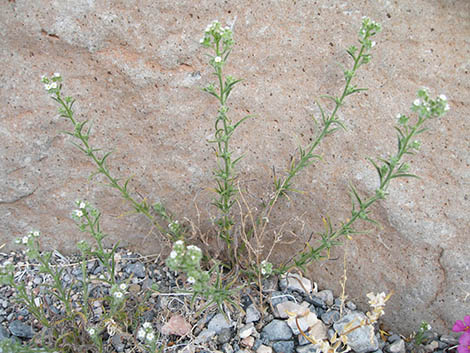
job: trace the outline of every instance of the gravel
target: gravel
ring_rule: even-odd
[[[115,332],[106,331],[102,336],[104,352],[140,353],[145,351],[137,343],[137,330],[143,322],[151,322],[156,333],[160,333],[158,344],[166,347],[164,352],[198,353],[202,352],[247,353],[295,353],[316,353],[316,346],[310,343],[298,330],[295,323],[288,324],[289,317],[282,313],[272,311],[277,305],[288,301],[293,304],[281,306],[303,310],[315,320],[316,315],[323,330],[330,338],[353,322],[359,322],[366,317],[350,300],[343,305],[339,298],[335,298],[331,290],[325,289],[318,292],[314,282],[297,275],[279,281],[275,276],[263,281],[265,306],[261,311],[256,288],[245,288],[237,300],[246,312],[238,312],[234,307],[227,311],[227,317],[217,311],[214,305],[196,317],[196,312],[208,303],[198,298],[192,307],[191,295],[182,291],[186,278],[168,270],[158,256],[144,257],[124,249],[118,249],[116,267],[117,277],[128,284],[128,303],[132,308],[127,315],[134,315],[138,312],[140,316],[137,327],[121,327]],[[397,333],[390,332],[386,341],[382,340],[377,328],[371,342],[371,327],[365,326],[348,333],[348,343],[354,353],[393,353],[420,352],[453,353],[458,342],[454,336],[444,335],[440,336],[435,332],[426,333],[423,346],[414,347],[412,342],[407,342]],[[10,339],[25,343],[45,332],[43,327],[26,308],[15,302],[15,290],[7,286],[0,286],[0,341]],[[52,281],[50,277],[39,273],[37,263],[29,262],[23,252],[0,253],[0,264],[11,263],[16,265],[15,277],[23,282],[27,291],[35,293],[42,308],[47,309],[49,315],[59,319],[64,312],[64,306],[54,297],[45,293],[44,286]],[[93,279],[90,288],[90,310],[95,324],[100,322],[109,308],[103,307],[102,298],[110,294],[110,286],[96,279],[106,271],[93,259],[87,265],[88,274]],[[65,268],[61,279],[71,291],[72,303],[77,308],[81,298],[81,269],[77,256],[66,257],[54,252],[50,263]],[[182,318],[177,321],[191,326],[192,330],[179,330],[176,326],[172,332],[183,334],[161,334],[161,329],[171,318],[177,316]],[[146,289],[158,287],[145,297]],[[306,327],[313,330],[314,326]]]

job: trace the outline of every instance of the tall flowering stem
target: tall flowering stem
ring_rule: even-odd
[[[402,160],[405,155],[413,155],[419,150],[421,143],[413,138],[427,129],[423,127],[427,121],[444,115],[449,109],[446,96],[441,95],[435,99],[430,99],[427,89],[419,89],[418,98],[413,102],[411,110],[417,114],[417,119],[414,124],[410,124],[410,117],[402,114],[397,115],[398,125],[394,128],[397,132],[397,152],[392,156],[386,159],[380,158],[376,161],[369,159],[378,174],[379,184],[375,191],[375,195],[363,200],[354,186],[351,184],[351,197],[352,203],[351,218],[344,223],[337,229],[333,229],[329,220],[325,220],[325,231],[320,234],[321,238],[320,245],[316,247],[306,244],[306,249],[279,268],[278,272],[282,273],[296,267],[302,268],[309,263],[324,257],[325,252],[329,257],[329,252],[332,247],[342,243],[338,240],[343,237],[350,238],[352,234],[360,233],[351,226],[356,220],[361,219],[373,223],[377,222],[369,217],[370,207],[376,202],[386,198],[391,179],[417,176],[408,172],[410,166]]]
[[[234,171],[234,167],[241,158],[232,159],[232,152],[229,144],[233,133],[240,124],[249,117],[248,115],[234,124],[227,114],[229,110],[227,105],[227,101],[232,90],[237,83],[241,81],[236,79],[229,75],[224,76],[223,72],[223,68],[227,61],[234,43],[233,38],[233,33],[230,27],[222,27],[218,21],[214,21],[206,27],[204,36],[200,41],[201,45],[212,50],[213,54],[209,55],[209,64],[214,68],[214,73],[217,78],[218,89],[212,83],[203,90],[217,98],[219,102],[219,107],[217,116],[215,120],[215,139],[209,142],[216,144],[216,155],[218,159],[218,166],[214,173],[217,186],[215,190],[219,197],[213,203],[220,211],[221,215],[217,222],[219,229],[219,236],[224,239],[228,247],[230,247],[232,240],[230,232],[234,222],[230,214],[230,210],[235,201],[234,197],[237,192],[234,183],[236,176]]]
[[[323,96],[333,101],[335,106],[332,112],[328,115],[318,102],[322,118],[323,128],[321,132],[313,142],[305,148],[299,147],[299,153],[300,155],[298,159],[293,158],[290,165],[285,178],[274,180],[276,191],[270,202],[272,205],[281,196],[285,194],[289,191],[295,191],[292,187],[292,179],[303,169],[313,163],[315,159],[320,159],[319,155],[312,153],[315,149],[325,137],[333,133],[340,128],[344,128],[343,123],[338,119],[336,115],[339,109],[344,103],[345,98],[350,95],[359,92],[367,90],[366,88],[359,88],[351,84],[356,72],[363,64],[367,64],[371,60],[370,50],[376,43],[370,39],[381,31],[381,25],[367,18],[363,18],[362,26],[359,32],[359,42],[361,46],[359,50],[355,46],[351,46],[347,51],[354,61],[352,68],[344,71],[344,75],[346,83],[340,98],[327,95]]]
[[[129,177],[125,182],[121,182],[119,178],[115,178],[111,173],[106,163],[107,158],[110,156],[111,152],[104,153],[101,157],[98,154],[102,149],[92,147],[89,142],[91,131],[91,125],[85,132],[84,128],[88,120],[81,122],[75,119],[74,114],[73,105],[75,101],[71,96],[62,96],[63,79],[59,73],[56,73],[51,77],[42,76],[41,80],[44,84],[46,91],[51,95],[52,99],[59,104],[59,112],[60,116],[70,121],[74,127],[73,131],[65,133],[79,140],[79,144],[73,143],[76,147],[92,160],[97,168],[97,172],[91,175],[102,174],[108,182],[108,185],[118,190],[124,199],[130,202],[136,212],[144,214],[160,232],[167,234],[162,226],[158,222],[156,218],[152,213],[152,207],[148,205],[146,200],[139,202],[131,195],[128,189]],[[162,206],[159,204],[152,206],[157,213]]]

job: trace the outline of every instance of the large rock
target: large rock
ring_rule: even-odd
[[[133,214],[115,191],[87,178],[95,169],[60,131],[70,129],[38,81],[42,74],[63,73],[66,93],[76,97],[76,118],[94,120],[93,145],[115,151],[108,161],[114,175],[125,178],[133,175],[130,188],[134,196],[142,195],[152,202],[161,201],[180,219],[202,220],[197,226],[205,234],[213,234],[209,217],[217,212],[211,205],[215,161],[210,140],[217,107],[214,98],[199,90],[214,78],[206,62],[206,52],[198,43],[205,26],[215,18],[234,26],[236,45],[225,72],[246,79],[231,95],[230,114],[236,120],[247,114],[257,115],[234,132],[233,146],[236,156],[245,151],[245,157],[239,164],[242,184],[248,181],[250,192],[245,195],[254,208],[273,191],[270,185],[272,169],[281,175],[299,143],[306,145],[318,130],[310,117],[320,112],[313,102],[323,94],[340,94],[344,84],[341,66],[351,66],[344,49],[355,43],[362,15],[367,15],[383,24],[370,64],[360,68],[356,83],[371,90],[349,97],[339,115],[348,129],[327,138],[316,150],[324,159],[294,180],[294,188],[304,190],[279,201],[270,218],[270,226],[290,225],[283,240],[289,243],[274,251],[271,258],[281,262],[303,249],[309,234],[323,230],[321,215],[329,215],[335,227],[350,217],[348,182],[354,183],[363,197],[373,195],[377,184],[375,172],[365,161],[365,156],[384,156],[396,150],[393,126],[397,113],[407,113],[417,88],[427,85],[434,94],[446,93],[452,109],[444,119],[429,123],[430,130],[419,137],[424,146],[410,166],[422,179],[393,180],[388,199],[374,207],[371,215],[383,224],[372,233],[356,237],[348,246],[348,295],[352,298],[364,297],[368,291],[396,291],[388,304],[384,320],[404,334],[411,333],[420,324],[424,312],[435,321],[430,323],[436,330],[448,330],[459,315],[470,286],[465,280],[470,264],[468,241],[470,193],[468,118],[470,114],[470,65],[467,52],[470,33],[470,3],[466,1],[431,3],[425,0],[357,2],[305,1],[256,2],[245,0],[230,2],[189,1],[158,2],[145,0],[136,5],[125,1],[81,0],[20,0],[0,2],[1,117],[0,172],[0,246],[21,236],[34,227],[44,233],[43,247],[75,252],[74,244],[84,236],[69,218],[76,198],[85,198],[98,206],[103,213],[102,227],[114,240],[147,253],[160,253],[163,243],[144,217]],[[338,274],[343,274],[343,261],[325,261],[321,266],[313,265],[308,277],[339,294]],[[340,249],[331,252],[332,259],[342,256]],[[217,253],[215,241],[209,248]],[[288,238],[295,232],[300,239]]]

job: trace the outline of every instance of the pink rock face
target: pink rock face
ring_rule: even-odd
[[[174,335],[180,336],[184,336],[191,332],[192,327],[191,326],[181,315],[175,315],[170,318],[170,319],[162,328],[161,330],[162,334],[167,335],[173,334]]]
[[[239,165],[241,187],[249,186],[248,202],[254,208],[272,192],[273,167],[278,177],[286,169],[299,144],[305,147],[320,132],[311,117],[320,118],[317,99],[330,111],[331,103],[319,97],[324,94],[340,95],[344,86],[343,66],[349,70],[351,62],[344,49],[357,44],[357,33],[364,14],[382,24],[383,30],[375,39],[371,62],[360,68],[354,84],[370,90],[348,97],[338,116],[347,128],[327,137],[314,152],[323,158],[293,180],[293,188],[304,191],[279,200],[269,219],[267,250],[280,226],[285,224],[282,246],[274,250],[269,260],[278,264],[302,250],[311,235],[324,231],[322,216],[329,216],[335,228],[351,216],[348,186],[352,182],[364,198],[375,195],[377,175],[364,157],[383,157],[396,151],[396,140],[393,128],[397,113],[408,114],[418,88],[427,86],[434,97],[443,92],[448,97],[451,110],[443,119],[430,121],[429,130],[419,137],[423,147],[409,165],[422,179],[392,180],[389,196],[372,208],[370,216],[383,224],[379,229],[369,224],[358,224],[359,230],[374,230],[347,243],[347,296],[358,299],[359,308],[367,310],[366,292],[395,291],[382,320],[406,336],[416,329],[425,315],[435,329],[445,332],[461,314],[462,305],[468,304],[470,256],[470,190],[469,124],[470,108],[470,72],[468,45],[470,34],[470,2],[417,0],[387,1],[281,1],[275,3],[249,0],[227,1],[167,1],[141,0],[138,7],[125,0],[108,2],[77,0],[72,7],[65,2],[49,0],[0,1],[0,55],[2,83],[0,89],[0,248],[5,252],[13,248],[12,241],[33,229],[41,229],[43,248],[77,253],[75,244],[84,237],[70,217],[76,199],[87,199],[102,211],[102,229],[109,234],[108,245],[116,241],[146,254],[165,253],[165,244],[144,216],[136,215],[115,191],[103,185],[100,178],[90,182],[87,177],[95,171],[91,162],[71,145],[72,140],[59,132],[70,129],[39,81],[42,74],[62,73],[66,93],[78,99],[74,107],[78,119],[93,121],[92,146],[115,151],[108,159],[109,167],[118,178],[134,177],[128,185],[132,195],[162,202],[179,220],[190,219],[205,236],[215,234],[209,218],[217,213],[212,202],[214,151],[206,141],[213,138],[214,116],[218,113],[214,97],[200,91],[214,79],[199,41],[207,24],[216,19],[233,27],[236,43],[225,70],[228,74],[245,80],[233,89],[228,105],[233,122],[250,113],[257,117],[242,124],[233,134],[234,157],[245,154]],[[339,278],[343,272],[343,247],[332,250],[330,259],[310,265],[306,274],[322,288],[332,288],[337,296],[341,291]],[[217,253],[216,241],[208,249],[210,257]]]

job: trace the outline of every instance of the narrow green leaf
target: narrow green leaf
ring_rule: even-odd
[[[420,177],[414,174],[404,173],[398,173],[393,175],[392,174],[391,179],[401,177],[411,177],[420,179]]]
[[[350,186],[352,192],[357,200],[360,206],[361,204],[362,206],[362,202],[361,198],[360,198],[358,193],[354,186],[351,183]]]
[[[252,115],[248,115],[246,116],[240,120],[233,126],[234,130],[242,123],[246,120],[251,117],[255,117]]]

